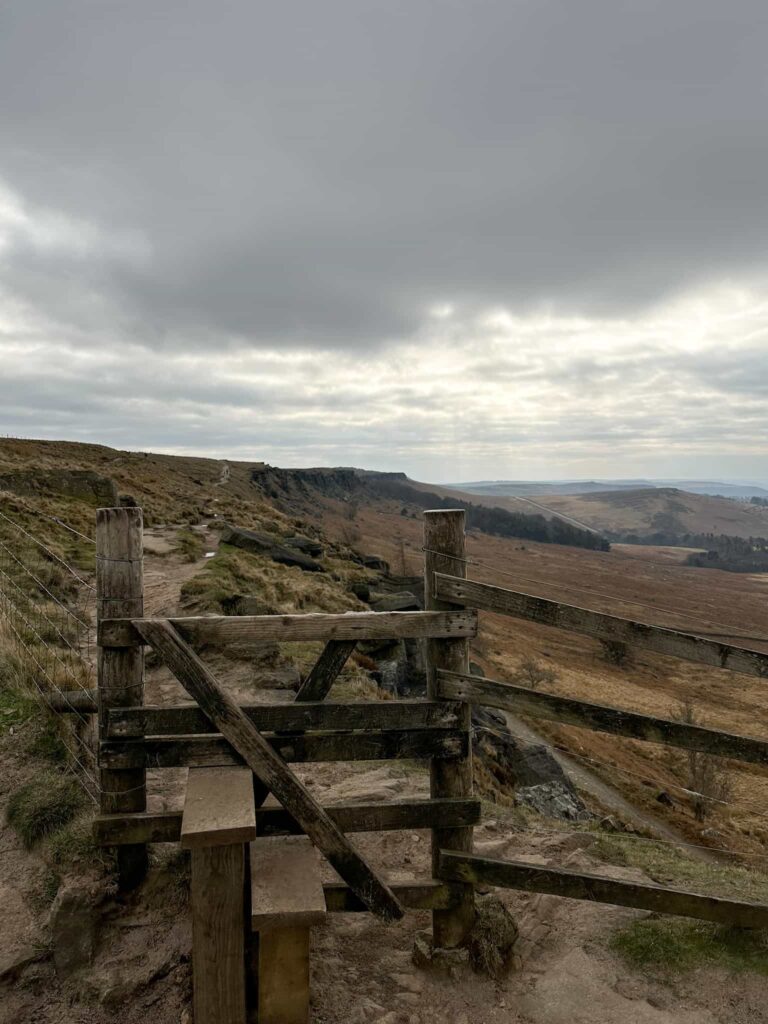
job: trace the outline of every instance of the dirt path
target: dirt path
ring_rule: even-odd
[[[592,797],[609,813],[614,813],[635,826],[650,830],[658,838],[687,848],[687,854],[708,863],[732,863],[732,858],[724,857],[701,847],[692,846],[682,833],[629,801],[620,793],[576,760],[557,748],[525,723],[509,713],[503,713],[510,731],[514,737],[525,743],[544,744],[576,788]]]

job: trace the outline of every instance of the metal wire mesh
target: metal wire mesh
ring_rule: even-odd
[[[50,715],[52,705],[66,713],[56,715],[50,725],[65,753],[65,762],[94,803],[99,803],[99,778],[95,760],[91,720],[78,701],[86,691],[96,692],[95,542],[57,518],[41,513],[30,518],[30,509],[0,498],[0,686],[38,703],[42,714]]]

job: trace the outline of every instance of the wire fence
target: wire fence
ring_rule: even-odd
[[[35,702],[44,714],[33,724],[44,727],[43,735],[53,757],[58,754],[95,804],[99,799],[99,781],[91,716],[83,710],[83,697],[96,689],[96,632],[95,541],[57,517],[0,498],[0,682],[3,688],[20,700]],[[69,713],[49,715],[52,706]]]

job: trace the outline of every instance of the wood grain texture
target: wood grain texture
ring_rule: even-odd
[[[699,894],[645,883],[620,881],[591,874],[544,867],[523,862],[503,861],[457,853],[445,850],[440,857],[440,877],[449,880],[516,889],[694,918],[742,928],[768,928],[768,906]]]
[[[143,522],[141,509],[136,508],[103,508],[96,511],[96,596],[97,624],[110,616],[131,617],[143,615]],[[112,648],[101,644],[97,652],[97,663],[100,737],[104,737],[105,717],[109,709],[143,704],[144,656],[141,648]],[[146,776],[143,766],[114,771],[100,765],[100,809],[102,813],[139,812],[146,810]],[[149,867],[146,846],[121,847],[118,851],[118,874],[120,887],[127,890],[139,885]]]
[[[221,687],[206,667],[167,621],[145,621],[138,626],[143,637],[216,725],[222,734],[244,761],[290,813],[325,856],[340,876],[360,897],[374,914],[386,920],[402,918],[403,910],[391,891],[361,855],[354,849],[341,830],[292,772],[266,739],[256,730],[229,695]]]
[[[310,928],[300,926],[278,929],[259,936],[258,951],[258,1024],[308,1024],[310,1009]]]
[[[388,803],[350,803],[326,806],[325,810],[344,832],[388,831],[403,829],[413,830],[436,827],[449,828],[478,824],[481,816],[481,802],[474,799],[439,799],[435,800],[405,800]],[[94,820],[93,832],[96,842],[106,846],[133,843],[173,842],[180,840],[182,812],[178,811],[101,816]],[[256,809],[256,830],[259,835],[301,834],[301,827],[283,807],[268,807]]]
[[[244,768],[218,767],[214,768],[194,768],[189,770],[181,828],[181,848],[187,849],[247,843],[256,838],[256,822],[251,770]]]
[[[263,741],[287,763],[317,763],[333,761],[440,759],[462,757],[469,748],[467,734],[457,729],[427,729],[362,732],[291,734],[287,735],[265,734]],[[105,767],[120,769],[143,766],[147,768],[192,767],[210,767],[243,764],[244,760],[229,741],[220,735],[180,737],[150,737],[134,740],[106,740],[100,746],[100,763]]]
[[[443,614],[420,611],[402,612],[352,612],[341,614],[319,614],[260,616],[217,616],[174,618],[168,620],[183,638],[195,646],[225,646],[231,643],[421,638],[430,636],[449,637],[474,637],[477,631],[477,616],[473,610]],[[121,616],[100,623],[99,636],[101,644],[115,647],[142,645],[141,622],[163,621],[167,620],[142,620],[134,616]]]
[[[193,1006],[195,1024],[246,1024],[245,965],[245,914],[244,895],[245,873],[245,847],[241,844],[193,850],[191,854],[191,885],[190,898],[192,921]]]
[[[306,836],[286,836],[284,837],[261,838],[250,846],[251,898],[251,922],[253,929],[262,933],[267,930],[280,927],[309,926],[323,920],[326,913],[325,897],[323,893],[321,863],[317,851]]]
[[[463,897],[464,884],[452,884],[435,880],[428,881],[403,883],[391,882],[391,887],[403,905],[410,910],[450,910],[459,906]],[[325,896],[328,913],[364,912],[368,909],[344,883],[325,883],[323,887]]]
[[[330,640],[326,644],[320,656],[311,671],[298,690],[295,697],[295,702],[323,701],[332,688],[333,684],[357,645],[355,640]]]
[[[454,728],[458,725],[459,704],[443,701],[414,700],[395,701],[367,701],[340,703],[317,701],[298,704],[267,704],[241,705],[241,710],[260,732],[283,732],[414,729],[431,727]],[[212,734],[217,731],[204,712],[196,706],[181,707],[146,706],[126,709],[113,709],[107,713],[106,734],[108,738],[128,738],[148,736]]]
[[[461,700],[585,728],[706,753],[751,763],[768,764],[768,741],[723,732],[707,728],[641,714],[486,679],[448,672],[438,672],[438,693],[452,700]]]
[[[440,510],[424,512],[425,584],[425,608],[432,611],[447,613],[451,605],[436,593],[435,576],[439,573],[449,573],[459,577],[466,576],[465,549],[465,512],[461,510]],[[433,798],[466,798],[472,795],[473,781],[471,743],[462,757],[451,760],[433,759],[430,764],[430,791]],[[456,905],[449,910],[438,909],[433,912],[433,939],[435,946],[447,948],[460,946],[473,926],[475,917],[474,894],[471,886],[466,886]],[[468,672],[468,641],[464,638],[435,638],[427,641],[427,694],[433,698],[437,696],[438,689],[437,672],[441,670],[463,673]],[[436,874],[441,848],[471,853],[473,841],[472,827],[446,829],[438,827],[432,833],[432,871]],[[460,723],[468,737],[471,729],[471,707],[465,703],[460,711]]]
[[[658,653],[715,667],[760,677],[768,677],[768,654],[657,626],[650,625],[484,584],[460,579],[458,573],[437,575],[435,583],[438,595],[445,600],[465,603],[477,609],[500,613],[604,640],[619,642]]]

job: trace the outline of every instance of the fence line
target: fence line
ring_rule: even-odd
[[[35,701],[45,715],[50,714],[52,704],[68,714],[53,718],[56,739],[63,749],[66,766],[93,802],[98,804],[100,789],[92,735],[92,721],[78,695],[95,692],[96,682],[95,588],[93,584],[92,556],[78,559],[77,543],[92,540],[59,518],[22,503],[7,502],[5,509],[0,508],[0,627],[6,638],[2,657],[4,682],[19,695]]]

